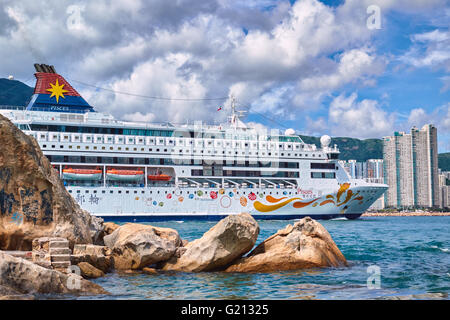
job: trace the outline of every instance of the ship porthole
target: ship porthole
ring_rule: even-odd
[[[230,207],[232,202],[230,197],[226,195],[222,196],[220,200],[220,204],[222,208],[228,208]]]

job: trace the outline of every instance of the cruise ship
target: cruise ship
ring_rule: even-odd
[[[151,221],[201,219],[218,220],[227,215],[248,212],[258,219],[295,219],[308,216],[318,219],[344,218],[353,219],[360,217],[387,189],[387,184],[371,183],[361,179],[352,179],[338,161],[340,152],[336,145],[330,146],[330,136],[321,136],[321,147],[304,143],[294,130],[262,132],[248,126],[241,120],[243,113],[238,112],[233,98],[227,108],[230,112],[229,122],[221,125],[209,125],[199,122],[193,124],[177,125],[169,123],[143,123],[117,120],[109,114],[98,112],[51,66],[43,64],[35,64],[36,83],[33,94],[27,106],[0,106],[0,113],[8,118],[20,129],[37,140],[42,150],[59,174],[68,191],[83,209],[106,220],[121,221]]]

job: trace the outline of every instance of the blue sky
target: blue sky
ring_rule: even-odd
[[[108,0],[88,1],[50,0],[40,6],[31,0],[4,0],[0,12],[0,77],[11,75],[33,86],[33,62],[53,64],[96,109],[126,120],[184,123],[190,121],[225,122],[231,101],[168,101],[140,98],[99,89],[79,83],[74,80],[111,90],[149,96],[180,98],[203,98],[236,96],[240,106],[250,112],[244,121],[255,127],[286,129],[291,128],[302,134],[379,138],[397,131],[409,131],[413,125],[420,127],[427,123],[434,123],[438,128],[440,152],[450,151],[450,5],[448,0],[348,0],[337,1],[301,0],[295,1],[257,0],[247,1],[213,0],[206,2],[187,0],[172,2],[160,0]],[[368,29],[367,22],[371,14],[366,11],[373,4],[380,10],[381,29]],[[217,105],[224,105],[224,110],[217,112]]]
[[[442,116],[442,111],[446,111],[450,100],[450,86],[443,80],[449,77],[450,66],[447,58],[441,67],[439,63],[422,66],[412,66],[405,63],[404,57],[414,49],[417,53],[417,59],[421,59],[427,55],[429,43],[415,41],[414,36],[420,34],[426,34],[437,30],[447,34],[445,49],[450,55],[449,34],[448,23],[450,19],[448,15],[450,10],[447,2],[447,6],[439,7],[424,14],[417,12],[403,12],[399,9],[382,13],[382,26],[380,30],[374,30],[370,43],[374,48],[376,53],[381,56],[387,56],[389,60],[383,72],[376,77],[376,83],[372,85],[363,85],[356,83],[348,83],[330,92],[328,96],[323,99],[320,107],[310,114],[311,118],[326,117],[329,110],[329,105],[334,98],[342,94],[347,95],[356,92],[359,100],[369,99],[379,101],[383,109],[396,115],[394,129],[408,131],[412,125],[421,126],[428,120],[439,120],[432,117],[435,112]],[[448,128],[440,126],[440,147],[441,151],[450,151],[448,139]],[[412,109],[423,109],[429,116],[420,121],[407,121]],[[307,127],[307,121],[298,118],[293,120],[280,121],[288,127]],[[249,117],[252,121],[265,123],[270,126],[270,121],[263,119],[258,114]],[[343,5],[345,1],[324,1],[323,3],[329,6],[336,7]],[[349,136],[359,136],[356,132],[349,132]],[[318,129],[317,134],[322,133]],[[304,133],[311,133],[306,130]]]

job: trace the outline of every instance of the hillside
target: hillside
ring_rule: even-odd
[[[369,159],[380,159],[383,157],[382,152],[382,139],[367,139],[363,140],[347,137],[333,137],[331,143],[331,145],[337,144],[341,152],[340,159],[345,160],[354,159],[358,161],[365,161]],[[33,88],[21,82],[16,80],[0,79],[0,105],[26,105],[33,92]],[[439,154],[439,168],[445,171],[450,171],[450,153]],[[301,135],[301,137],[305,143],[314,144],[320,147],[320,137],[305,136]]]
[[[450,171],[450,152],[448,153],[442,153],[438,155],[438,160],[439,168],[443,171]]]
[[[23,83],[19,81],[15,80],[9,80],[4,78],[0,80],[0,105],[7,105],[22,106],[26,105],[32,94],[34,89]]]
[[[354,159],[358,161],[365,161],[368,159],[380,159],[383,157],[382,148],[382,139],[368,139],[362,140],[354,138],[344,137],[334,137],[331,141],[331,146],[337,144],[340,151],[340,159],[347,160]],[[316,137],[305,136],[301,135],[301,137],[305,143],[314,144],[318,147],[320,147],[320,138]]]

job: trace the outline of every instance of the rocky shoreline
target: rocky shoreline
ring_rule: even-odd
[[[387,216],[437,216],[450,216],[450,212],[366,212],[361,216],[364,217],[368,217]]]
[[[40,294],[103,295],[110,294],[98,285],[89,281],[112,272],[137,273],[156,275],[168,272],[258,272],[270,272],[327,267],[346,267],[347,262],[327,231],[320,223],[308,217],[304,218],[272,235],[254,248],[259,232],[259,227],[255,219],[247,213],[226,216],[201,237],[191,242],[181,239],[177,230],[132,223],[112,227],[108,230],[116,229],[103,237],[104,245],[86,244],[75,244],[73,251],[69,248],[69,241],[63,238],[47,237],[34,239],[30,258],[27,252],[15,251],[0,251],[0,299],[34,299]]]

